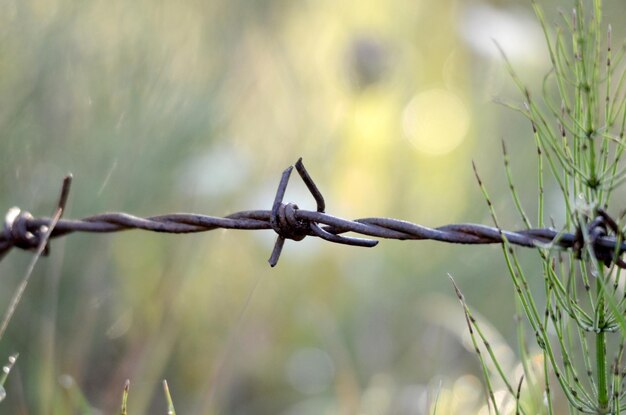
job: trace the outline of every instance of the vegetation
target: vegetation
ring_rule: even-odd
[[[626,300],[622,271],[614,257],[597,257],[593,242],[599,231],[623,237],[620,187],[626,179],[622,158],[626,115],[625,49],[612,47],[612,37],[626,36],[621,27],[610,28],[601,20],[622,21],[626,12],[620,4],[581,0],[554,25],[550,0],[532,5],[543,30],[550,70],[546,76],[541,51],[519,2],[416,1],[291,3],[277,0],[250,3],[232,0],[159,2],[24,0],[9,3],[0,17],[0,208],[18,205],[38,216],[49,214],[62,176],[71,170],[76,179],[65,217],[77,217],[112,210],[147,215],[180,210],[214,214],[270,206],[280,171],[302,155],[324,191],[329,211],[347,217],[386,215],[435,226],[447,223],[491,221],[505,229],[551,226],[580,235],[579,248],[572,253],[541,245],[536,251],[502,245],[503,263],[497,248],[386,242],[372,254],[306,240],[287,247],[276,270],[264,267],[274,236],[232,232],[178,237],[128,232],[111,236],[75,235],[52,242],[51,254],[23,278],[33,254],[14,252],[0,262],[1,300],[11,321],[1,329],[0,356],[10,356],[0,379],[1,413],[176,413],[165,379],[170,380],[179,413],[429,413],[616,414],[624,411],[623,365]],[[503,42],[500,57],[494,59],[475,35],[488,17],[521,24],[534,61]],[[506,109],[485,103],[493,96],[512,96],[511,85],[518,89],[522,102],[504,102]],[[478,183],[488,204],[488,217],[470,172],[469,159],[476,159]],[[504,170],[493,153],[504,130]],[[314,205],[292,189],[286,197],[305,207]],[[503,60],[514,82],[499,80]],[[512,199],[493,190],[509,187]],[[456,291],[451,290],[446,275],[453,276]],[[536,164],[537,179],[526,179]],[[455,291],[463,306],[453,307]]]
[[[510,174],[508,156],[504,150],[505,166],[511,192],[518,213],[528,229],[553,224],[544,215],[546,170],[560,191],[564,209],[563,223],[557,224],[563,231],[578,233],[581,240],[579,248],[564,253],[551,246],[540,246],[538,252],[542,265],[544,292],[542,297],[531,290],[529,281],[536,276],[524,271],[516,252],[508,242],[503,243],[503,254],[515,288],[518,307],[529,330],[519,328],[519,343],[523,374],[517,381],[509,379],[457,288],[457,294],[463,305],[471,336],[483,369],[491,406],[496,413],[559,413],[554,407],[555,384],[568,401],[569,413],[618,414],[625,410],[623,355],[626,330],[626,296],[623,283],[623,266],[619,263],[619,251],[605,257],[593,246],[597,235],[614,234],[620,242],[624,237],[623,212],[615,222],[607,212],[614,209],[611,202],[613,193],[624,180],[624,172],[620,165],[624,150],[624,130],[626,122],[626,101],[624,85],[623,47],[615,55],[611,44],[611,25],[605,30],[602,24],[602,2],[578,2],[571,15],[564,15],[561,25],[553,32],[538,4],[533,5],[542,24],[552,64],[551,72],[544,79],[541,100],[537,100],[519,78],[511,64],[506,61],[510,73],[524,99],[523,105],[515,108],[530,121],[538,156],[538,204],[536,221],[531,222],[524,210]],[[492,379],[501,378],[512,400],[507,409],[496,399]],[[541,352],[541,365],[535,368],[527,350],[527,337],[534,339]],[[495,224],[501,226],[484,185],[477,176]],[[480,353],[479,342],[486,348],[487,356]],[[520,386],[527,384],[525,397]]]

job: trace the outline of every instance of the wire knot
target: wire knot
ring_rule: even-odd
[[[271,227],[280,237],[297,241],[304,239],[310,233],[310,221],[296,218],[296,211],[298,210],[298,206],[294,203],[280,203],[276,212],[273,211],[270,220]]]
[[[311,233],[311,229],[320,227],[310,221],[297,218],[296,213],[298,206],[294,203],[282,203],[293,167],[289,166],[283,173],[280,181],[271,211],[270,222],[271,227],[278,235],[269,262],[272,267],[276,265],[280,256],[285,240],[290,239],[297,241],[301,240]],[[325,201],[319,190],[306,170],[300,157],[295,166],[298,172],[305,184],[316,200],[318,212],[324,212],[325,208]]]
[[[52,232],[63,214],[71,186],[72,177],[70,173],[63,180],[60,197],[54,217],[50,220],[48,224],[41,224],[37,227],[37,222],[41,223],[41,221],[36,221],[31,214],[16,207],[10,208],[5,216],[3,231],[0,234],[0,261],[12,247],[16,247],[25,250],[37,251],[37,255],[48,255],[50,251],[48,240],[52,236]]]
[[[608,268],[613,263],[620,268],[626,268],[626,262],[620,258],[622,251],[610,246],[603,244],[602,241],[613,233],[617,239],[624,241],[625,237],[615,220],[602,208],[598,208],[597,211],[598,216],[588,223],[586,230],[588,241],[597,260],[603,263]],[[582,231],[582,227],[579,225],[576,231],[576,235],[573,247],[577,259],[581,258],[583,249],[585,244],[585,236]]]
[[[276,265],[280,256],[285,240],[289,239],[299,241],[303,239],[308,235],[313,235],[331,242],[356,246],[373,247],[379,242],[374,240],[340,236],[324,229],[314,221],[297,215],[298,207],[295,203],[283,204],[283,199],[293,167],[292,165],[283,172],[274,201],[270,218],[270,224],[272,228],[278,235],[269,262],[272,267]],[[317,206],[317,214],[324,215],[325,209],[325,201],[317,186],[309,175],[300,158],[295,165],[297,171],[314,198]]]
[[[29,228],[29,222],[34,219],[31,214],[16,207],[9,209],[5,217],[3,233],[10,246],[19,248],[25,250],[33,250],[37,248],[48,229],[45,225],[35,229]]]

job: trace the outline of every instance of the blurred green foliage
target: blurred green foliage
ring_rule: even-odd
[[[298,1],[118,1],[8,0],[0,14],[0,209],[17,205],[39,216],[52,212],[62,176],[70,170],[75,177],[67,218],[114,210],[146,215],[185,210],[222,216],[238,209],[269,208],[281,171],[301,156],[326,197],[329,212],[344,217],[393,216],[429,225],[469,221],[491,223],[470,169],[475,158],[506,227],[521,228],[507,193],[499,140],[506,138],[519,191],[532,215],[537,187],[524,175],[535,162],[530,127],[518,116],[492,103],[494,96],[516,96],[490,38],[499,40],[528,83],[537,85],[548,65],[540,29],[528,5],[513,1]],[[446,275],[453,273],[471,304],[503,335],[497,344],[514,368],[512,288],[497,247],[458,247],[429,242],[385,242],[372,251],[326,244],[310,239],[287,245],[277,269],[266,266],[274,237],[272,232],[217,231],[205,234],[178,236],[131,232],[106,236],[78,234],[53,242],[51,256],[42,260],[0,347],[0,357],[19,352],[0,412],[16,414],[61,414],[92,410],[117,413],[125,378],[134,385],[128,399],[128,414],[164,413],[161,379],[168,378],[179,414],[423,413],[441,387],[438,413],[475,413],[484,403],[478,376],[480,369],[466,339],[463,315]],[[7,304],[30,256],[15,251],[0,264],[0,304]],[[312,208],[313,201],[295,179],[286,198]],[[606,5],[610,21],[624,15],[624,7],[615,2]],[[547,212],[559,217],[563,207],[547,198]],[[563,2],[545,2],[547,11]]]

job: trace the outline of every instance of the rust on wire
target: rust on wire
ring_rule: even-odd
[[[35,218],[28,212],[12,207],[5,216],[4,228],[0,236],[0,260],[13,247],[28,250],[36,250],[52,224],[56,225],[48,237],[54,238],[77,232],[106,233],[135,229],[165,233],[193,233],[210,231],[216,229],[259,230],[273,230],[278,236],[268,263],[273,267],[277,264],[286,238],[297,241],[309,236],[315,236],[330,242],[361,247],[374,247],[379,240],[342,235],[349,232],[373,238],[403,240],[433,240],[442,242],[462,244],[496,244],[505,242],[524,247],[556,247],[562,249],[572,249],[579,256],[585,243],[580,227],[585,226],[590,243],[597,258],[608,266],[613,263],[622,268],[626,268],[626,263],[620,257],[626,249],[625,237],[615,221],[603,209],[597,209],[598,216],[587,224],[579,225],[576,234],[557,231],[551,228],[529,229],[518,231],[508,231],[480,224],[454,224],[432,228],[397,219],[372,217],[353,220],[344,219],[327,214],[325,200],[300,159],[295,164],[296,170],[315,200],[317,207],[316,211],[300,209],[295,203],[284,203],[283,200],[293,167],[289,167],[283,172],[271,210],[258,210],[240,211],[224,217],[215,217],[198,214],[176,213],[143,218],[125,213],[105,213],[76,220],[60,219],[54,224],[54,218]],[[65,178],[59,206],[64,207],[68,197],[71,175]]]

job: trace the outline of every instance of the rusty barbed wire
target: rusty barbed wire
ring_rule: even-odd
[[[269,260],[272,267],[277,264],[285,239],[299,241],[308,236],[318,237],[330,242],[363,247],[374,247],[380,241],[343,235],[349,232],[381,239],[410,240],[430,240],[460,244],[497,244],[506,241],[511,244],[526,247],[557,247],[561,249],[572,249],[580,256],[584,245],[583,231],[579,226],[575,234],[544,228],[509,231],[479,224],[453,224],[431,228],[399,219],[376,217],[348,220],[325,213],[325,200],[300,159],[294,166],[318,205],[316,211],[300,209],[295,203],[284,203],[283,199],[293,167],[289,167],[283,172],[271,210],[251,210],[237,212],[224,217],[218,217],[188,213],[176,213],[147,217],[140,217],[125,213],[104,213],[76,220],[68,219],[58,219],[48,236],[47,232],[53,223],[53,218],[35,218],[28,212],[12,207],[6,215],[3,231],[0,235],[0,260],[14,247],[26,250],[36,250],[44,237],[55,238],[77,232],[106,233],[136,229],[155,232],[184,234],[210,231],[215,229],[264,230],[273,229],[278,236]],[[586,225],[587,234],[597,258],[608,266],[613,263],[622,268],[626,268],[626,263],[620,257],[626,250],[625,238],[615,221],[602,209],[598,209],[598,216]],[[61,200],[66,201],[71,181],[69,175],[64,181]]]

